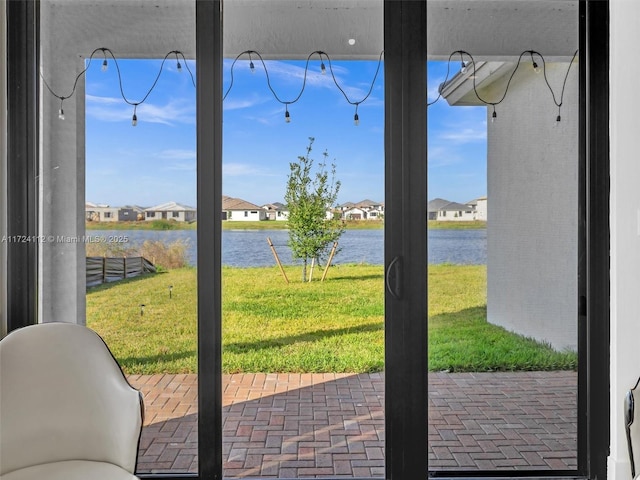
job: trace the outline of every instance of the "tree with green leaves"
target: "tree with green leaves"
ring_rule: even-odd
[[[303,259],[302,281],[306,281],[306,276],[308,261],[312,259],[318,261],[326,256],[344,231],[344,225],[341,219],[333,215],[333,211],[341,184],[335,177],[336,173],[336,167],[333,163],[328,168],[327,163],[328,152],[323,153],[324,161],[318,164],[318,171],[313,172],[314,161],[310,156],[315,138],[309,137],[309,144],[306,149],[306,155],[298,157],[298,161],[290,163],[290,173],[288,177],[285,200],[289,214],[288,218],[289,240],[288,244],[292,251],[294,258]]]

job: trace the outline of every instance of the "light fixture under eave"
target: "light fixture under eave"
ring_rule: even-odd
[[[355,45],[356,41],[354,38],[349,38],[348,40],[348,44],[351,46]]]

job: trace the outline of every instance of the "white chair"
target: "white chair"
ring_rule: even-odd
[[[65,323],[48,323],[25,327],[12,332],[0,341],[0,480],[7,480],[107,480],[133,480],[143,417],[142,395],[129,385],[119,366],[104,342],[94,331],[82,326]]]

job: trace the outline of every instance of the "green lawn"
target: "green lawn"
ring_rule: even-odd
[[[223,268],[223,368],[225,372],[372,372],[384,369],[383,296],[382,266],[338,265],[331,268],[324,283],[319,282],[320,273],[315,271],[313,284],[301,284],[299,267],[285,267],[291,283],[286,285],[276,268]],[[184,373],[196,371],[196,269],[186,268],[102,286],[90,290],[87,295],[87,324],[101,334],[127,373]],[[574,369],[577,361],[575,353],[558,353],[546,346],[507,332],[486,322],[486,268],[481,266],[438,265],[429,267],[430,316],[429,329],[429,366],[431,370],[468,371],[560,369]],[[173,287],[169,299],[169,284]],[[140,304],[145,304],[142,316]]]

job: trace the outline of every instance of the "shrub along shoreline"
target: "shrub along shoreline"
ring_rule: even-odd
[[[287,286],[276,267],[244,268],[223,267],[223,369],[225,373],[249,372],[375,372],[384,370],[384,303],[382,266],[362,265],[337,265],[331,267],[325,282],[319,282],[320,275],[314,276],[314,283],[301,283],[296,267],[284,267],[291,282]],[[87,292],[87,324],[103,337],[127,374],[192,373],[197,372],[196,268],[180,268],[92,288]],[[576,352],[557,352],[548,346],[506,331],[486,322],[486,266],[432,265],[429,270],[429,370],[434,371],[493,371],[574,369],[578,366]]]

